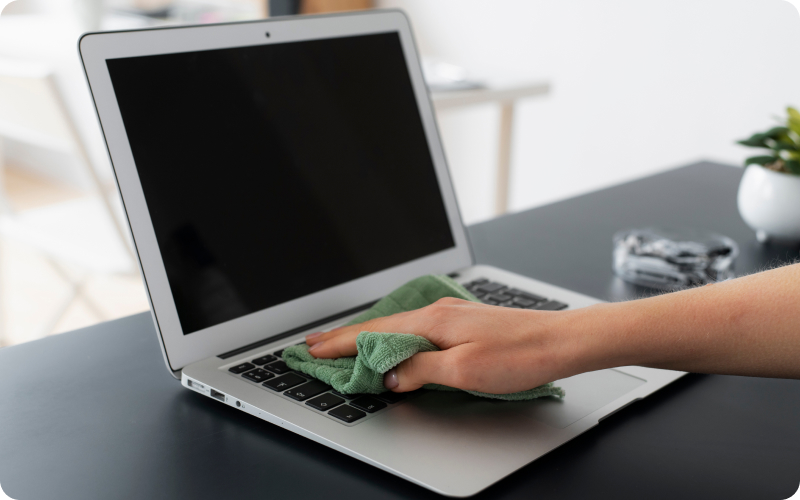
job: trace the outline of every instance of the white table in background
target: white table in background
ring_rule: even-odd
[[[496,103],[500,105],[499,136],[498,156],[496,168],[495,215],[501,215],[508,212],[510,184],[510,168],[513,132],[514,110],[516,103],[521,99],[547,95],[552,88],[548,82],[534,82],[525,84],[511,85],[500,85],[470,90],[448,91],[435,91],[431,93],[431,98],[437,112],[488,103]]]

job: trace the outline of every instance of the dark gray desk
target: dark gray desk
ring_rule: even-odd
[[[0,350],[0,485],[16,500],[145,498],[152,499],[301,498],[442,498],[430,492],[329,449],[181,388],[165,369],[148,313],[25,344]],[[784,499],[790,497],[800,485],[800,381],[691,375],[611,417],[592,430],[485,491],[479,498],[616,499]],[[645,292],[622,284],[610,274],[611,234],[620,229],[646,225],[703,227],[727,234],[741,244],[740,271],[798,258],[800,248],[789,246],[760,247],[739,218],[734,204],[740,169],[703,163],[474,226],[471,233],[479,260],[609,300],[634,297]]]

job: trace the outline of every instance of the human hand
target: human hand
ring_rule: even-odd
[[[307,336],[310,354],[318,358],[334,358],[357,355],[356,338],[361,331],[415,334],[427,338],[442,351],[418,353],[387,372],[384,378],[384,385],[395,392],[413,391],[428,383],[440,384],[456,388],[498,394],[504,394],[530,389],[580,372],[580,341],[566,333],[573,330],[562,326],[573,316],[568,312],[548,312],[506,308],[481,304],[453,298],[444,298],[427,307]]]

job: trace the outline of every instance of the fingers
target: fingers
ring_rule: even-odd
[[[357,330],[358,331],[365,331],[363,323],[358,325],[355,325],[338,327],[326,332],[318,332],[306,336],[306,343],[310,346],[330,339],[337,336],[347,334]]]
[[[333,336],[337,335],[339,331],[346,327],[338,327],[332,329],[327,332],[322,332],[322,331],[310,334],[305,336],[306,343],[310,346],[323,341]]]
[[[350,337],[362,331],[372,331],[398,333],[408,333],[423,336],[436,343],[440,340],[431,336],[436,327],[451,324],[459,315],[464,313],[464,308],[485,308],[489,306],[453,298],[444,298],[433,304],[417,310],[395,314],[387,317],[379,318],[355,325],[339,327],[326,332],[319,332],[308,335],[305,340],[309,346],[328,341],[335,337],[342,336]],[[355,353],[351,348],[346,351]]]
[[[343,332],[337,335],[328,337],[324,339],[315,338],[313,342],[307,340],[310,346],[309,351],[314,357],[327,359],[354,356],[357,354],[356,339],[361,330],[353,330],[351,327],[347,332]]]
[[[416,390],[429,383],[445,385],[461,389],[468,382],[460,374],[464,371],[459,369],[458,361],[461,357],[461,345],[444,351],[424,352],[418,353],[404,361],[384,375],[384,386],[395,392],[407,392]]]
[[[360,324],[336,328],[329,331],[312,334],[306,337],[306,342],[310,347],[309,352],[314,356],[320,358],[336,358],[344,356],[353,356],[357,354],[356,339],[359,333],[363,331],[371,331],[401,333],[416,333],[419,329],[419,321],[414,319],[410,313],[401,313],[386,317],[368,321]]]
[[[346,356],[353,356],[357,354],[356,339],[361,331],[413,334],[423,336],[441,348],[446,349],[460,343],[451,333],[459,331],[456,325],[468,308],[484,308],[488,306],[452,298],[444,298],[427,307],[386,317],[370,320],[360,324],[336,328],[330,331],[314,333],[306,337],[306,342],[310,346],[309,353],[318,358],[336,358]]]
[[[429,383],[441,384],[456,387],[464,383],[458,376],[460,370],[456,370],[456,361],[459,357],[460,346],[445,351],[423,352],[416,354],[385,374],[384,379],[384,385],[389,389],[395,392],[406,392],[415,390]],[[309,351],[317,358],[336,358],[344,356],[352,356],[356,354],[355,339],[361,331],[357,330],[330,338],[324,341],[316,343]]]

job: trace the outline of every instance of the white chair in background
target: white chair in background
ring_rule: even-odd
[[[70,294],[59,304],[53,306],[52,313],[42,321],[40,329],[41,336],[50,334],[73,302],[79,298],[96,314],[99,320],[105,319],[102,309],[85,292],[86,279],[93,274],[132,274],[136,272],[135,260],[127,232],[123,227],[121,210],[116,193],[103,184],[89,158],[86,147],[57,86],[52,72],[45,66],[25,61],[0,59],[0,211],[0,237],[22,243],[39,252],[52,266],[70,287]],[[84,166],[91,186],[91,194],[81,198],[17,212],[12,207],[2,183],[3,163],[2,145],[4,139],[48,151],[76,155]],[[5,319],[0,312],[0,346],[4,343]],[[0,305],[5,299],[4,290],[0,289]],[[75,278],[75,269],[81,275]]]

